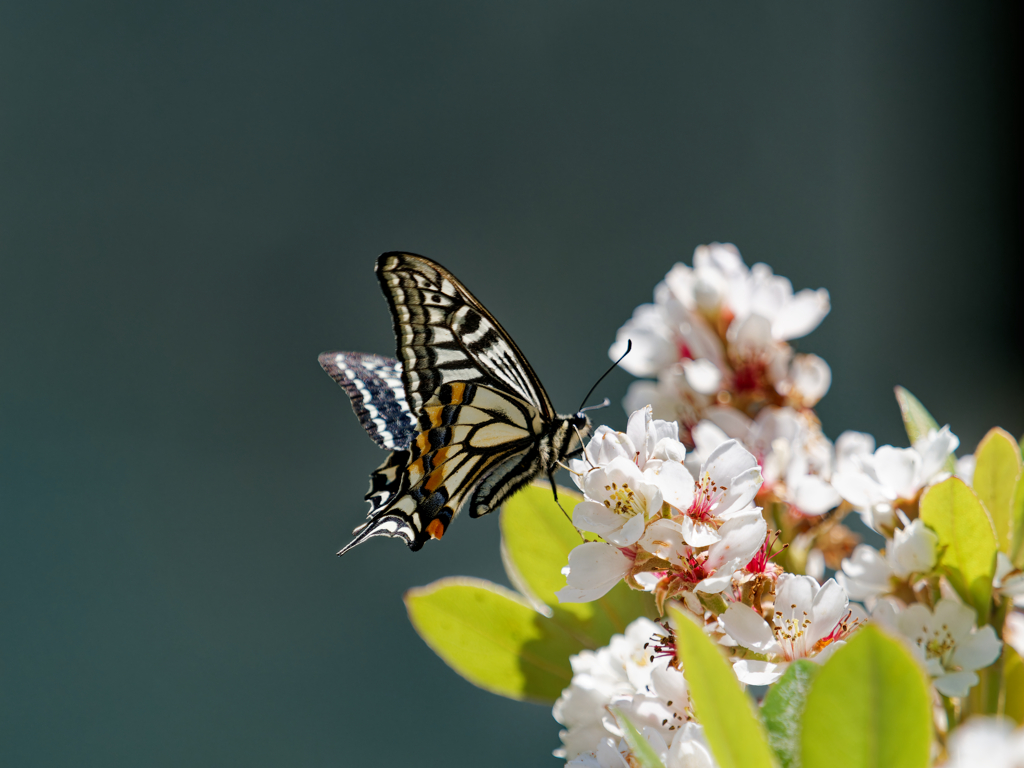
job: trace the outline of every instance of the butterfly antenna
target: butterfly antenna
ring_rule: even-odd
[[[631,350],[632,345],[631,340],[627,340],[627,347],[625,351],[595,383],[582,401],[579,411],[582,412],[587,401],[604,378],[611,373]],[[598,408],[603,407],[608,404],[608,400],[603,404],[598,406],[594,406],[594,408]]]

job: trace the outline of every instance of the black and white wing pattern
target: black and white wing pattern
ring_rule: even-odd
[[[324,353],[320,363],[347,391],[364,426],[377,443],[393,451],[371,475],[368,520],[354,531],[355,537],[339,554],[374,536],[401,537],[415,551],[429,538],[440,539],[459,509],[466,503],[473,518],[494,510],[507,497],[539,475],[552,477],[558,463],[578,451],[590,424],[584,413],[559,417],[527,360],[497,321],[450,272],[427,258],[405,253],[385,253],[377,259],[376,271],[393,316],[399,360],[349,353]],[[405,399],[399,397],[394,375],[400,374]],[[406,433],[405,413],[413,423]]]
[[[349,394],[354,410],[361,424],[373,440],[381,447],[389,450],[404,449],[408,447],[415,433],[415,419],[407,404],[402,377],[402,364],[397,360],[373,354],[346,352],[324,352],[318,358],[321,367]]]

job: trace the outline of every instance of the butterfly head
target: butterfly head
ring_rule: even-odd
[[[563,461],[583,455],[584,441],[592,430],[592,425],[588,416],[582,410],[565,419],[565,437],[559,452],[558,460]]]

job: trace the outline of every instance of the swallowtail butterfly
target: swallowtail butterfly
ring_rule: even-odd
[[[392,251],[377,258],[376,273],[391,311],[397,343],[397,360],[370,354],[329,351],[318,356],[321,367],[347,391],[359,420],[375,443],[392,452],[370,478],[368,520],[354,530],[355,538],[337,554],[341,555],[372,536],[402,537],[414,552],[430,538],[440,539],[461,507],[467,506],[471,518],[485,515],[534,478],[543,475],[551,481],[559,463],[582,452],[581,439],[589,432],[590,422],[582,410],[571,416],[557,414],[530,364],[496,319],[449,271],[426,257]]]

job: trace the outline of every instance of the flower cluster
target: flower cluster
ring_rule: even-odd
[[[659,756],[665,768],[711,768],[715,765],[699,724],[694,719],[683,674],[677,667],[674,650],[666,629],[641,617],[630,624],[623,635],[614,635],[608,646],[595,651],[584,651],[571,657],[573,680],[556,703],[553,712],[555,719],[565,727],[560,734],[563,746],[554,754],[567,759],[567,765],[594,768],[630,768],[630,749],[623,737],[624,731],[615,713],[624,714]]]
[[[604,540],[583,543],[570,552],[566,587],[557,594],[561,602],[587,602],[602,596],[623,578],[633,587],[655,592],[660,607],[669,597],[692,601],[697,594],[718,595],[731,586],[734,578],[755,556],[766,542],[767,526],[760,509],[751,503],[763,481],[755,458],[734,439],[721,444],[701,463],[696,480],[685,466],[686,450],[678,438],[678,424],[653,419],[650,406],[632,413],[625,434],[600,426],[579,460],[570,463],[572,473],[585,498],[573,511],[573,524],[581,531],[597,534]]]
[[[911,447],[876,446],[873,436],[849,430],[830,442],[813,409],[830,385],[830,367],[815,355],[795,354],[788,342],[813,330],[830,310],[826,290],[794,292],[790,282],[761,263],[748,269],[732,245],[713,244],[696,249],[692,267],[677,263],[655,289],[655,302],[638,307],[609,350],[614,359],[634,343],[622,366],[638,377],[623,400],[630,415],[625,433],[601,426],[569,470],[584,496],[571,515],[574,526],[588,537],[570,553],[560,602],[588,602],[602,597],[620,581],[653,594],[660,612],[672,599],[727,651],[738,680],[751,685],[773,685],[795,659],[824,663],[860,626],[871,621],[903,640],[932,680],[940,731],[973,711],[965,698],[1007,643],[1024,652],[1024,574],[990,521],[977,523],[1004,544],[986,578],[992,581],[993,605],[971,605],[976,596],[951,583],[941,560],[948,546],[920,515],[923,493],[954,476],[971,486],[975,456],[955,457],[960,442],[947,425],[938,429],[930,417],[907,431],[916,437]],[[639,644],[664,631],[644,619],[607,648],[573,657],[574,680],[555,708],[570,765],[633,765],[613,713],[616,706],[645,727],[644,735],[670,765],[682,733],[699,734],[678,680],[667,709],[653,669],[678,671]],[[862,542],[839,521],[852,511],[885,542],[880,549]],[[687,735],[684,748],[697,755],[701,738]],[[997,627],[983,622],[990,608],[999,614]],[[657,642],[671,647],[670,635]]]

